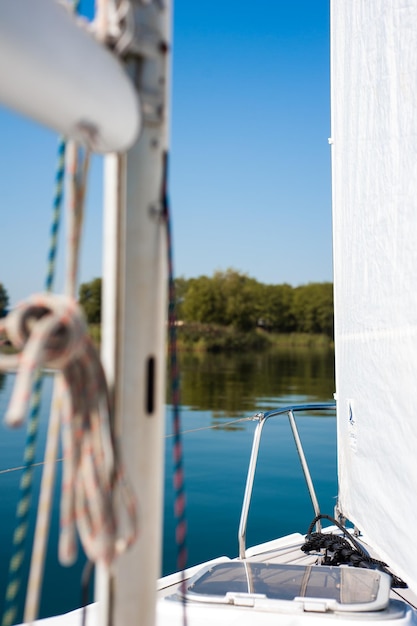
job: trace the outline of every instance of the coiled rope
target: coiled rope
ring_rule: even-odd
[[[360,567],[368,569],[377,569],[390,575],[392,579],[392,587],[399,587],[403,588],[407,587],[406,583],[390,572],[387,564],[371,557],[366,553],[360,544],[348,531],[345,527],[332,517],[324,514],[320,514],[315,517],[311,523],[307,532],[305,543],[300,549],[305,553],[314,552],[324,549],[325,553],[322,563],[326,565],[336,565],[347,564],[356,567]],[[344,537],[330,533],[312,532],[314,526],[319,519],[326,519],[330,521],[340,529],[343,533]]]
[[[61,371],[63,376],[63,412],[64,474],[62,491],[61,532],[59,543],[60,561],[71,564],[76,556],[75,522],[88,559],[108,565],[133,542],[136,536],[136,510],[135,501],[125,480],[117,456],[109,419],[111,410],[104,373],[98,355],[87,333],[87,327],[82,312],[74,300],[64,296],[54,296],[42,294],[32,297],[12,312],[6,319],[3,327],[13,345],[21,351],[17,378],[5,419],[8,425],[17,426],[23,422],[34,374],[38,368],[45,367]],[[113,490],[118,487],[127,510],[130,529],[125,537],[117,538],[117,524],[112,500]],[[9,357],[1,357],[0,366],[4,366]]]
[[[25,453],[25,466],[21,482],[24,499],[18,505],[18,522],[14,538],[14,553],[11,560],[3,621],[3,626],[9,626],[14,622],[17,611],[17,599],[27,531],[35,444],[38,422],[41,381],[38,373],[42,367],[54,368],[62,372],[55,382],[53,405],[48,433],[45,464],[25,610],[25,621],[32,621],[37,614],[51,504],[59,425],[61,418],[64,459],[59,556],[61,563],[72,564],[77,556],[76,526],[86,554],[91,561],[100,561],[109,567],[113,559],[133,543],[137,534],[136,502],[124,477],[111,428],[111,411],[104,373],[99,358],[89,337],[83,316],[74,299],[77,283],[78,253],[82,222],[88,157],[71,144],[71,173],[69,231],[69,251],[67,265],[66,296],[38,295],[28,300],[9,315],[0,327],[21,354],[0,359],[0,369],[18,368],[18,374],[6,418],[7,424],[16,426],[23,422],[31,393],[31,384],[34,379],[36,412],[32,408],[28,431],[29,446]],[[127,532],[119,538],[113,505],[116,488],[127,513]],[[57,175],[58,189],[54,206],[54,217],[62,200],[63,160],[65,149],[60,147],[60,170]],[[52,288],[56,249],[49,253],[47,285]],[[56,248],[58,227],[54,223],[52,229],[53,241]],[[56,397],[61,397],[61,407],[57,406]]]

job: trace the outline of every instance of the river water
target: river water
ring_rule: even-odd
[[[334,356],[333,351],[295,349],[264,353],[229,355],[186,354],[181,356],[181,383],[182,423],[187,506],[189,565],[222,555],[236,556],[238,551],[237,533],[255,422],[243,419],[259,411],[304,402],[331,401],[334,393]],[[288,423],[284,417],[266,423],[261,445],[247,532],[247,546],[295,531],[305,532],[314,515]],[[325,413],[297,417],[297,422],[322,512],[332,515],[337,491],[336,470],[336,427],[334,415]],[[25,436],[24,430],[8,430],[2,425],[0,475],[1,518],[0,531],[0,593],[4,595],[14,527],[20,471],[3,472],[21,465]],[[83,554],[72,568],[61,568],[57,561],[60,464],[58,464],[58,484],[54,501],[54,514],[49,541],[45,582],[40,611],[41,616],[67,611],[80,605],[80,578],[84,562]],[[176,570],[176,551],[173,513],[171,407],[167,404],[166,419],[166,467],[162,573],[166,574]],[[39,449],[43,450],[52,384],[51,376],[44,379],[39,444]],[[4,415],[14,378],[10,375],[0,377],[0,415]],[[35,469],[34,501],[38,495],[41,467]],[[18,600],[23,607],[23,587]],[[34,511],[29,522],[34,525]]]

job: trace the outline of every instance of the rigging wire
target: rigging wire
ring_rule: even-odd
[[[181,436],[192,433],[197,432],[209,430],[220,429],[239,423],[247,421],[253,421],[251,417],[244,418],[239,418],[226,422],[218,424],[190,429],[184,430],[180,432]],[[0,469],[0,476],[4,474],[10,473],[16,471],[21,471],[25,466],[17,466],[12,468]],[[46,461],[39,461],[41,462],[34,463],[32,467],[39,467],[44,465]],[[170,433],[165,435],[164,439],[169,439],[175,437],[175,433]],[[56,463],[64,461],[64,457],[54,459]]]
[[[223,422],[219,424],[215,424],[208,426],[189,429],[180,432],[181,435],[208,430],[221,429],[235,424],[240,423],[247,421],[253,421],[253,417],[246,417],[244,418],[238,418],[227,422]],[[171,438],[175,437],[175,433],[165,435],[165,438]],[[1,470],[0,473],[1,475]]]

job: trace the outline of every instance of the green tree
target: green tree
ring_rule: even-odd
[[[295,288],[287,284],[275,285],[263,284],[233,269],[215,272],[212,277],[203,276],[187,280],[183,278],[176,279],[178,318],[188,322],[196,322],[229,326],[241,331],[246,331],[261,326],[268,330],[280,333],[300,332],[309,333],[321,333],[333,337],[333,287],[331,283],[312,283]]]
[[[260,317],[258,321],[259,325],[267,329],[275,332],[284,333],[292,332],[295,328],[295,320],[293,312],[293,296],[294,288],[287,284],[277,285],[268,285],[261,285],[261,297],[260,295],[261,306]]]
[[[218,280],[210,278],[206,276],[199,276],[201,277],[189,280],[188,288],[186,292],[186,296],[182,305],[182,311],[184,320],[204,323],[225,324],[225,303],[221,291],[221,286]]]
[[[256,327],[256,323],[259,316],[259,293],[260,285],[256,280],[229,268],[226,272],[216,272],[212,277],[202,276],[188,281],[187,288],[183,292],[182,312],[184,320],[212,324],[231,326],[239,330],[245,331]]]
[[[175,294],[176,304],[175,302],[176,310],[176,316],[177,320],[183,320],[184,315],[183,310],[183,305],[185,300],[189,285],[190,281],[182,277],[177,277],[175,280]]]
[[[214,279],[219,285],[225,304],[225,318],[226,324],[230,325],[239,330],[246,331],[255,328],[260,313],[259,289],[260,285],[256,280],[229,268],[226,272],[216,272]]]
[[[298,287],[294,290],[293,309],[294,316],[296,320],[296,330],[308,333],[323,333],[329,336],[333,336],[333,287],[332,283],[311,283]]]
[[[88,323],[101,323],[101,306],[102,284],[102,278],[96,278],[89,282],[81,284],[79,290],[79,303],[83,308],[87,318]]]
[[[7,313],[7,308],[9,304],[9,297],[7,291],[3,285],[4,284],[0,283],[0,317],[4,317]]]

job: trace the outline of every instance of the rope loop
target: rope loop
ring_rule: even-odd
[[[19,355],[0,359],[0,368],[17,365],[17,377],[5,421],[12,426],[18,426],[24,421],[35,372],[44,367],[59,370],[62,395],[61,419],[64,463],[61,508],[61,532],[59,546],[60,562],[70,565],[75,561],[77,552],[75,530],[76,525],[88,559],[110,565],[114,558],[133,543],[137,534],[136,503],[119,462],[116,444],[111,425],[111,406],[104,372],[97,352],[87,332],[87,325],[82,311],[73,298],[48,294],[37,294],[23,303],[7,317],[0,328],[5,332],[16,349],[20,350]],[[114,492],[117,488],[127,511],[129,529],[123,539],[117,537],[117,519],[114,507]]]
[[[67,297],[48,294],[36,294],[22,303],[6,317],[2,328],[12,344],[20,353],[16,359],[15,355],[2,357],[0,364],[0,369],[8,369],[17,365],[18,375],[9,408],[4,419],[9,426],[20,426],[24,420],[31,390],[34,373],[43,367],[65,371],[66,367],[80,357],[86,348],[85,342],[87,330],[87,326],[82,313],[75,301]]]

